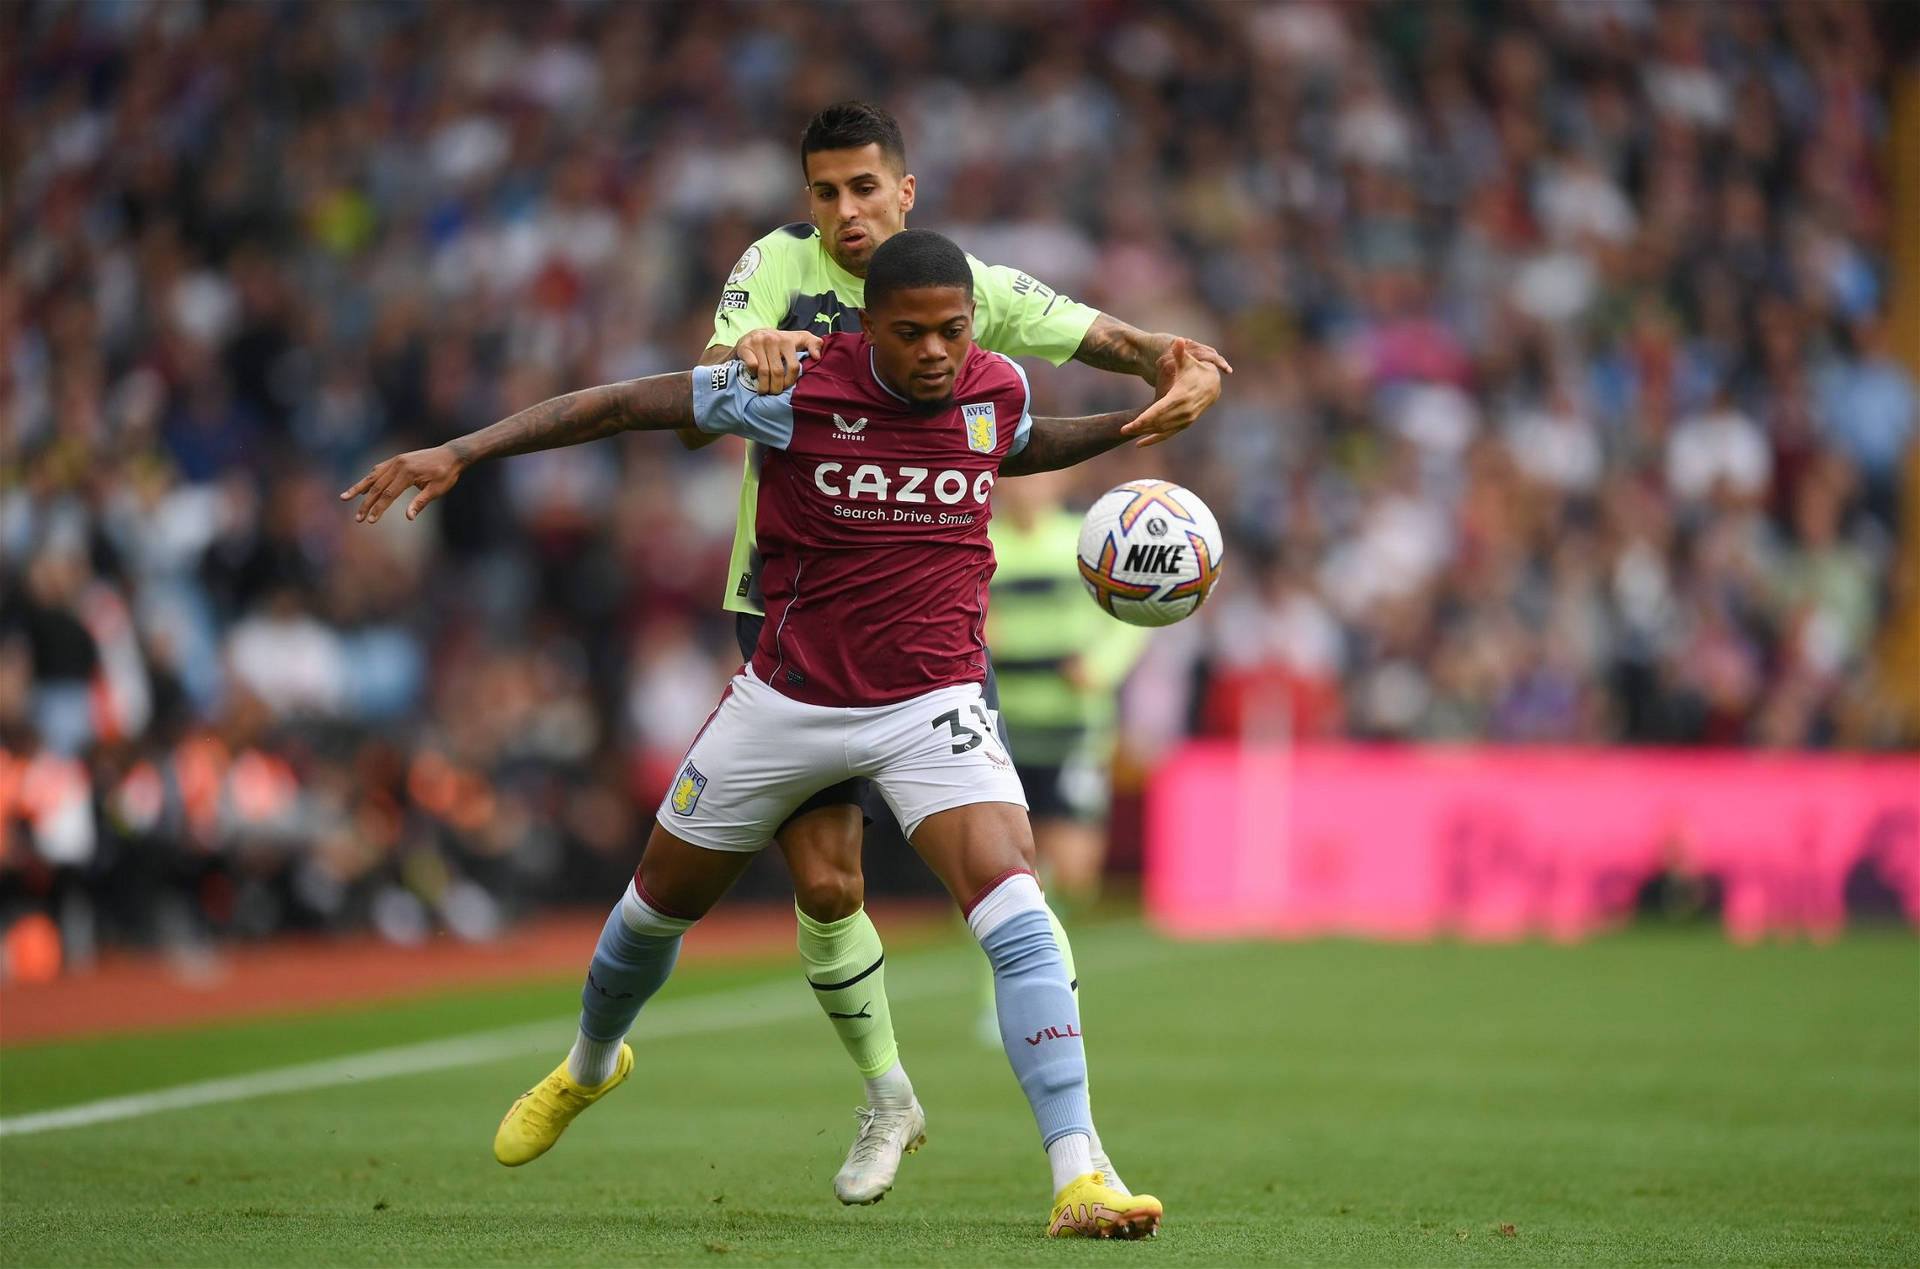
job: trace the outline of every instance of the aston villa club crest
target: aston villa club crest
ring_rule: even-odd
[[[994,404],[989,402],[962,405],[962,414],[967,436],[968,448],[976,452],[991,453],[995,449],[997,438],[997,421]]]
[[[675,813],[682,816],[690,816],[694,811],[707,782],[707,778],[689,761],[683,768],[670,797],[670,805]]]

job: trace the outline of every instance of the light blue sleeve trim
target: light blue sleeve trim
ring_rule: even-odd
[[[1016,360],[1003,354],[995,353],[1010,365],[1018,375],[1025,391],[1025,399],[1013,443],[1008,453],[1009,458],[1020,453],[1029,443],[1033,422],[1030,411],[1031,403],[1031,388],[1027,373]]]
[[[731,433],[783,451],[790,443],[794,428],[791,387],[779,395],[762,395],[751,388],[740,362],[736,360],[709,367],[695,367],[692,371],[693,414],[697,428],[711,434]]]

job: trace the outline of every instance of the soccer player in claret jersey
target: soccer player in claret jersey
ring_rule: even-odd
[[[635,1062],[625,1034],[672,969],[683,933],[715,904],[794,809],[821,788],[857,775],[874,781],[918,852],[956,899],[993,967],[1003,1048],[1035,1115],[1053,1175],[1049,1236],[1146,1237],[1158,1229],[1160,1201],[1113,1187],[1092,1161],[1093,1128],[1077,1002],[1033,872],[1033,846],[1022,788],[983,701],[985,600],[994,562],[987,534],[992,486],[1000,476],[1066,467],[1122,443],[1140,411],[1061,420],[1031,418],[1026,376],[1013,361],[972,345],[973,279],[963,252],[936,233],[907,230],[874,252],[860,334],[834,334],[794,387],[776,396],[755,394],[736,363],[589,389],[550,400],[446,445],[389,458],[341,496],[364,497],[356,518],[371,521],[411,488],[410,518],[449,489],[471,463],[636,430],[689,427],[748,436],[765,446],[758,523],[768,618],[750,662],[729,684],[665,797],[633,881],[609,917],[587,971],[579,1033],[567,1058],[511,1106],[495,1135],[495,1157],[514,1166],[546,1152],[578,1114],[625,1080]],[[1182,340],[1162,354],[1167,383],[1191,354]]]
[[[847,100],[819,111],[804,129],[799,155],[811,220],[783,226],[748,246],[724,284],[703,365],[740,361],[763,393],[778,394],[793,384],[802,355],[818,355],[824,334],[857,330],[868,264],[878,246],[903,229],[917,192],[899,125],[884,109]],[[881,936],[863,908],[862,816],[867,780],[849,780],[817,792],[776,829],[775,839],[794,878],[798,948],[809,985],[866,1084],[858,1134],[832,1184],[845,1203],[875,1202],[893,1183],[903,1154],[925,1137],[926,1119],[900,1056],[891,1019]],[[1195,344],[1171,380],[1162,383],[1157,366],[1175,336],[1144,332],[1057,292],[1024,272],[968,258],[976,305],[973,336],[980,347],[1011,356],[1039,356],[1059,365],[1070,358],[1100,369],[1139,376],[1160,391],[1142,422],[1149,443],[1185,428],[1217,398],[1226,361],[1206,345]],[[733,554],[722,605],[734,614],[742,655],[750,658],[764,620],[762,576],[755,536],[762,451],[748,442]],[[1095,1137],[1094,1158],[1118,1188],[1126,1188]],[[999,704],[991,661],[985,673],[985,702],[990,712]],[[1079,982],[1065,930],[1054,923],[1072,980]],[[715,438],[689,429],[682,442],[695,447]]]

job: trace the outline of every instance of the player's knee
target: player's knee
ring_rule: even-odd
[[[732,877],[713,878],[688,871],[669,862],[659,862],[650,851],[635,870],[630,894],[668,920],[685,922],[689,926],[703,917],[731,883]]]
[[[858,911],[864,902],[864,879],[861,867],[861,824],[857,807],[820,808],[785,825],[778,839],[793,879],[797,907],[810,918],[823,922],[838,921]]]
[[[795,874],[796,904],[810,919],[824,923],[842,920],[860,910],[864,900],[864,879],[860,872],[828,865]]]
[[[678,938],[697,921],[698,917],[675,915],[663,907],[661,902],[646,891],[637,873],[635,878],[612,913],[603,932],[600,949],[627,952],[640,945],[634,940]]]

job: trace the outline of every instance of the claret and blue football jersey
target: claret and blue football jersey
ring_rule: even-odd
[[[835,334],[787,393],[761,396],[745,383],[737,362],[693,371],[695,421],[704,432],[738,434],[762,446],[756,525],[766,620],[751,662],[755,676],[796,701],[825,706],[869,706],[900,701],[944,686],[982,681],[986,664],[984,623],[994,559],[988,536],[992,491],[1001,461],[1025,448],[1031,426],[1027,377],[1012,359],[974,345],[958,373],[952,401],[934,411],[907,401],[880,381],[864,335]]]
[[[735,265],[722,292],[709,345],[732,346],[754,329],[807,330],[820,334],[859,331],[859,310],[864,301],[864,280],[847,272],[832,258],[812,224],[801,221],[773,231],[752,244]],[[1072,358],[1099,311],[1065,296],[1021,271],[1004,266],[990,266],[968,256],[974,279],[976,345],[1011,357],[1039,355],[1057,366]],[[762,614],[761,578],[754,535],[761,454],[756,444],[749,444],[724,608],[735,612]]]

